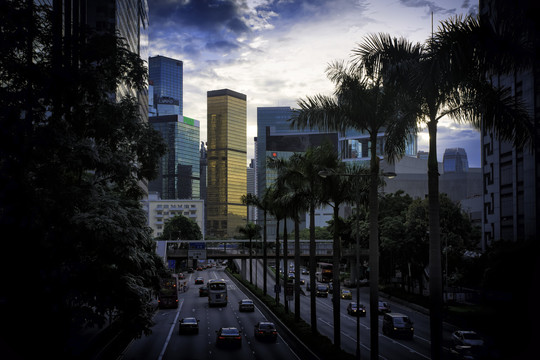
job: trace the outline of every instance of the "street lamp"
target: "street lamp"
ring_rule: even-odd
[[[372,324],[370,333],[371,339],[378,339],[378,326],[374,326],[373,325],[374,322],[378,325],[378,307],[374,305],[378,302],[378,278],[370,275],[370,316]],[[359,310],[360,300],[360,278],[359,280],[360,266],[359,221],[357,217],[356,246],[356,297],[357,311]],[[331,176],[365,177],[370,177],[372,174],[359,174],[337,173],[331,169],[319,171],[318,175],[324,178]],[[360,316],[357,316],[356,325],[356,358],[360,360]],[[373,260],[374,256],[378,258],[378,248],[373,248],[370,245],[370,260]],[[356,192],[357,212],[360,204],[360,190],[358,185],[356,188]],[[391,179],[398,175],[394,172],[382,172],[381,175]],[[371,241],[370,238],[370,244],[377,243],[379,241]],[[370,223],[370,228],[377,225]],[[371,262],[370,267],[374,266]],[[370,215],[370,221],[372,218]]]

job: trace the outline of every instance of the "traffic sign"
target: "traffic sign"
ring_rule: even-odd
[[[206,247],[204,242],[190,242],[189,245],[189,250],[205,250]]]

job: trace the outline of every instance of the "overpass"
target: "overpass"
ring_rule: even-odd
[[[246,259],[250,257],[249,244],[249,240],[230,239],[226,240],[157,240],[157,252],[165,261],[172,259],[182,260],[185,259],[226,259],[230,260],[237,259]],[[315,255],[317,259],[327,259],[333,257],[333,240],[315,240],[316,248]],[[252,252],[251,257],[255,259],[263,257],[263,243],[262,239],[252,240]],[[300,240],[300,256],[305,259],[309,258],[309,240]],[[267,240],[267,257],[271,258],[275,257],[275,239]],[[354,258],[356,254],[354,247],[347,247],[342,249],[341,257],[350,257]],[[295,244],[294,239],[288,241],[288,254],[289,258],[293,258],[295,254]],[[284,245],[282,240],[280,240],[280,256],[284,256]],[[360,253],[363,257],[368,255],[368,249],[361,249]]]

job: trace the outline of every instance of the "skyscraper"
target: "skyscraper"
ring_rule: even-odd
[[[465,149],[461,148],[446,148],[443,158],[443,163],[444,173],[464,173],[469,171],[469,167],[467,155]]]
[[[216,236],[231,236],[237,233],[237,227],[246,224],[247,208],[241,202],[241,196],[246,194],[247,185],[246,174],[247,152],[246,136],[247,116],[247,108],[246,95],[227,89],[208,91],[207,96],[207,160],[208,164],[207,171],[207,217],[208,221],[207,232]]]
[[[160,160],[159,169],[159,173],[156,179],[149,182],[149,191],[158,192],[162,199],[200,199],[200,156],[199,152],[200,130],[200,121],[185,117],[179,118],[179,115],[166,115],[164,116],[149,117],[149,121],[153,127],[161,133],[168,147],[167,153]]]
[[[153,85],[153,101],[157,116],[168,115],[183,115],[183,62],[179,60],[174,59],[158,55],[149,58],[149,79]]]

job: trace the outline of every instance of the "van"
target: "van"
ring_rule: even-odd
[[[383,319],[383,324],[382,328],[383,334],[393,337],[403,337],[407,338],[412,339],[414,335],[414,328],[412,322],[407,315],[402,314],[398,313],[385,313]]]

